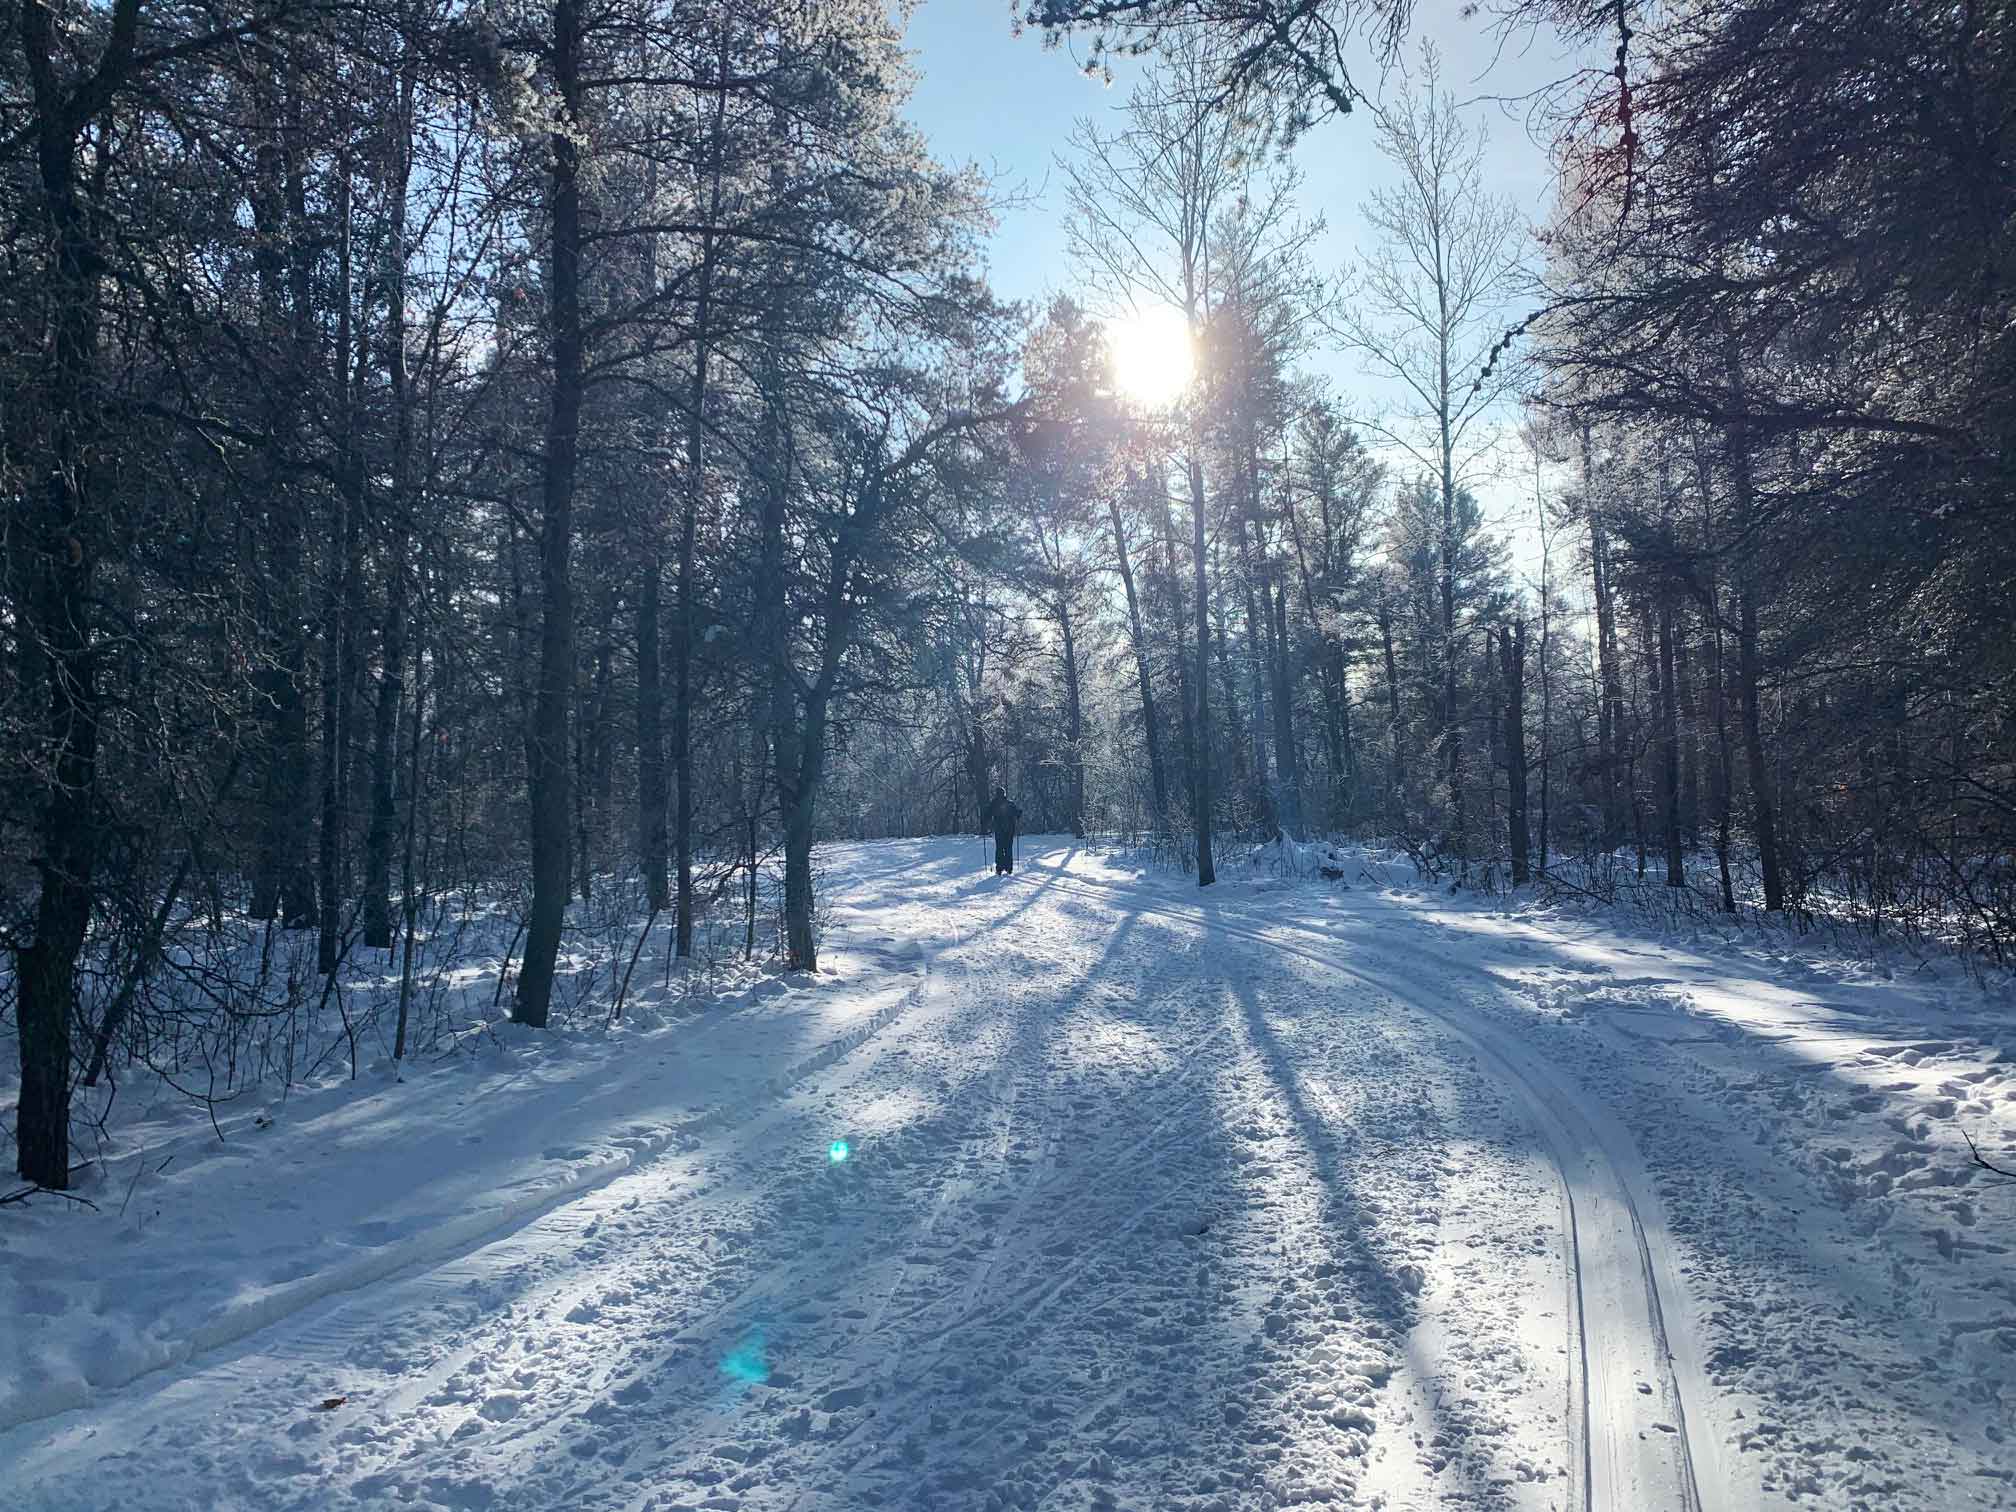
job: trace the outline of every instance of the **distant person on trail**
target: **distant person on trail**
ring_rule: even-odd
[[[1007,874],[1013,871],[1014,845],[1020,814],[1020,808],[1010,801],[1004,787],[997,787],[994,796],[983,817],[992,828],[995,839],[996,875]]]

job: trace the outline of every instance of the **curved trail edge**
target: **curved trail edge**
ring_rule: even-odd
[[[1451,1002],[1435,1003],[1393,981],[1336,959],[1337,939],[1310,924],[1229,916],[1220,906],[1144,900],[1126,888],[1075,877],[1039,864],[1025,879],[1168,918],[1269,946],[1354,979],[1429,1018],[1470,1047],[1519,1094],[1546,1140],[1562,1180],[1572,1309],[1571,1459],[1581,1486],[1572,1503],[1584,1512],[1731,1512],[1720,1490],[1727,1478],[1714,1473],[1704,1491],[1695,1463],[1719,1464],[1690,1426],[1686,1402],[1704,1403],[1707,1383],[1690,1340],[1669,1334],[1664,1298],[1684,1296],[1659,1224],[1656,1245],[1641,1213],[1646,1179],[1634,1144],[1573,1082],[1550,1074],[1536,1055],[1477,1014]],[[1439,959],[1438,968],[1472,974],[1502,992],[1504,983],[1474,967]],[[1320,940],[1332,950],[1323,953],[1279,938],[1284,931]]]

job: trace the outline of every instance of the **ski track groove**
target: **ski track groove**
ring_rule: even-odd
[[[303,1280],[263,1304],[233,1309],[179,1343],[170,1356],[92,1390],[88,1399],[0,1425],[2,1432],[53,1420],[167,1371],[192,1367],[205,1354],[221,1355],[208,1368],[238,1387],[270,1378],[277,1361],[263,1353],[256,1339],[286,1328],[290,1347],[283,1364],[290,1369],[323,1367],[334,1380],[376,1319],[356,1315],[361,1291],[381,1281],[433,1294],[425,1308],[442,1309],[498,1280],[522,1282],[521,1293],[536,1296],[538,1314],[562,1314],[602,1285],[594,1276],[556,1287],[544,1268],[567,1246],[537,1243],[549,1225],[568,1222],[571,1209],[598,1196],[623,1176],[643,1173],[669,1151],[677,1158],[699,1155],[713,1139],[790,1118],[789,1098],[811,1079],[853,1057],[928,998],[934,989],[931,960],[923,955],[921,980],[906,988],[891,987],[892,1000],[800,1060],[756,1084],[760,1097],[718,1103],[687,1119],[660,1129],[650,1139],[530,1195],[504,1212],[479,1215],[486,1222],[443,1225],[421,1239],[373,1253],[363,1263]],[[408,1409],[433,1397],[490,1345],[479,1318],[455,1347],[405,1378],[380,1403]],[[688,1217],[745,1195],[722,1181],[662,1198],[655,1214]],[[635,1196],[609,1212],[596,1214],[578,1235],[591,1235],[608,1219],[640,1208]],[[514,1438],[538,1434],[551,1424],[536,1423],[501,1437]],[[169,1396],[187,1389],[190,1376],[161,1388]],[[736,1297],[714,1308],[716,1318],[735,1309]]]
[[[706,1154],[724,1135],[748,1135],[814,1117],[800,1096],[816,1091],[832,1097],[871,1078],[883,1058],[874,1055],[830,1086],[807,1086],[877,1042],[896,1024],[943,999],[946,949],[899,953],[896,960],[922,973],[864,1019],[735,1099],[721,1101],[678,1123],[658,1126],[634,1147],[578,1171],[477,1231],[401,1246],[396,1256],[373,1256],[372,1274],[345,1279],[213,1339],[207,1330],[177,1354],[91,1395],[95,1402],[147,1375],[186,1366],[196,1356],[237,1344],[240,1349],[210,1363],[203,1375],[241,1389],[269,1383],[283,1368],[305,1375],[322,1366],[339,1375],[376,1320],[355,1294],[374,1281],[392,1281],[427,1298],[410,1311],[449,1321],[447,1350],[429,1359],[415,1359],[371,1405],[382,1416],[434,1405],[472,1365],[489,1370],[492,1386],[509,1371],[510,1332],[533,1320],[559,1318],[614,1286],[651,1293],[661,1271],[672,1275],[681,1260],[647,1252],[607,1270],[592,1263],[569,1275],[569,1245],[596,1239],[605,1223],[615,1229],[609,1252],[678,1221],[687,1227],[714,1210],[768,1202],[771,1189],[736,1179],[736,1173],[757,1151],[742,1144],[710,1161]],[[1045,1098],[1042,1048],[1018,1046],[984,1077],[984,1117],[974,1117],[913,1217],[903,1216],[889,1281],[821,1389],[848,1388],[876,1374],[864,1359],[895,1332],[949,1308],[919,1379],[928,1379],[955,1332],[989,1312],[1013,1311],[1035,1318],[1104,1254],[1087,1248],[1047,1269],[1037,1259],[1042,1237],[1026,1219],[1037,1202],[1062,1189],[1072,1218],[1097,1210],[1087,1183],[1155,1145],[1184,1108],[1184,1096],[1211,1052],[1237,1025],[1237,1012],[1206,1009],[1201,1000],[1179,1020],[1187,1031],[1156,1076],[1145,1127],[1132,1119],[1117,1136],[1060,1156],[1062,1119],[1042,1118],[1039,1148],[1023,1163],[1007,1159],[1020,1111],[1029,1097]],[[1308,924],[1230,916],[1056,870],[1040,864],[1012,881],[1077,896],[1199,930],[1203,945],[1216,933],[1238,937],[1342,975],[1419,1013],[1471,1048],[1528,1106],[1552,1150],[1561,1185],[1571,1262],[1568,1280],[1576,1355],[1569,1372],[1570,1418],[1579,1447],[1581,1489],[1575,1505],[1591,1512],[1662,1512],[1672,1501],[1623,1501],[1605,1493],[1592,1468],[1594,1420],[1582,1286],[1582,1244],[1565,1150],[1575,1144],[1609,1154],[1602,1133],[1575,1107],[1556,1108],[1562,1088],[1542,1086],[1518,1066],[1519,1057],[1474,1010],[1438,1006],[1386,979],[1277,937],[1284,930],[1339,948],[1338,939]],[[625,1384],[652,1383],[659,1393],[696,1375],[714,1376],[714,1359],[691,1349],[795,1279],[771,1273],[710,1299],[711,1281],[692,1294],[703,1310],[683,1318],[645,1354],[613,1349],[582,1376],[558,1382],[564,1395],[582,1402],[624,1401]],[[987,1247],[968,1261],[936,1260],[935,1270],[962,1263],[965,1278],[899,1308],[921,1239],[932,1237],[949,1214],[977,1198],[974,1152],[993,1155],[987,1201],[1011,1200],[988,1227]],[[1612,1160],[1609,1172],[1625,1198],[1649,1315],[1664,1367],[1664,1406],[1677,1425],[1680,1506],[1687,1512],[1722,1512],[1700,1498],[1685,1407],[1667,1345],[1655,1257],[1630,1184]],[[589,1212],[585,1227],[576,1209],[620,1179],[659,1163],[669,1150],[675,1160],[693,1159],[699,1179]],[[840,1437],[820,1446],[849,1456],[806,1478],[788,1506],[817,1505],[837,1470],[842,1485],[882,1443],[850,1448],[878,1419],[872,1411]],[[361,1445],[372,1464],[353,1484],[366,1495],[375,1481],[388,1491],[411,1462],[398,1459],[398,1442]],[[544,1412],[521,1424],[492,1424],[492,1443],[522,1443],[555,1438],[569,1420],[564,1413]],[[695,1447],[724,1425],[718,1407],[686,1420],[679,1438]],[[987,1014],[985,994],[964,990],[944,1028]],[[287,1326],[286,1354],[268,1356],[246,1340]],[[191,1374],[158,1389],[162,1400],[191,1397],[207,1384]],[[986,1295],[1004,1268],[1036,1274],[1014,1290]],[[1467,973],[1502,991],[1502,983],[1476,967],[1437,958],[1438,970]],[[799,1218],[787,1208],[769,1220],[788,1237]],[[1143,1209],[1119,1233],[1124,1240],[1157,1215]],[[949,1095],[968,1084],[942,1069],[937,1075]],[[653,1451],[640,1444],[624,1455],[625,1471]],[[740,1259],[725,1262],[709,1274],[735,1280]],[[963,933],[945,944],[956,957],[972,942]],[[969,961],[955,966],[969,988],[976,974]],[[635,1486],[638,1506],[653,1493],[647,1479]],[[649,1229],[640,1233],[640,1201],[649,1203]],[[719,1014],[703,1033],[741,1015]],[[1013,1168],[1012,1185],[1004,1191],[997,1176]]]
[[[1056,1190],[1084,1192],[1086,1175],[1125,1160],[1148,1146],[1181,1113],[1180,1094],[1199,1067],[1200,1058],[1212,1043],[1225,1037],[1229,1024],[1218,1014],[1209,1028],[1191,1034],[1162,1075],[1150,1105],[1156,1112],[1147,1129],[1131,1130],[1062,1166],[1052,1157],[1061,1141],[1058,1122],[1045,1119],[1042,1148],[1018,1183],[1010,1206],[995,1225],[985,1258],[957,1289],[956,1311],[936,1328],[936,1339],[927,1362],[914,1373],[927,1379],[942,1360],[946,1346],[958,1330],[1003,1307],[1020,1307],[1029,1318],[1101,1256],[1096,1252],[1079,1255],[1033,1285],[979,1300],[1005,1262],[1028,1256],[1036,1246],[1016,1238],[1035,1231],[1025,1219],[1033,1202]],[[1040,1079],[1041,1068],[1004,1065],[989,1077],[994,1083],[1009,1082],[1014,1090],[994,1122],[1009,1129],[1030,1085]],[[869,1415],[827,1447],[841,1451],[881,1424]],[[872,1444],[852,1454],[840,1467],[843,1481],[883,1445]],[[896,1321],[907,1323],[944,1305],[948,1297],[941,1295],[900,1316]],[[851,1362],[879,1335],[872,1326],[846,1354]],[[819,1489],[807,1483],[786,1505],[785,1512],[793,1512]],[[838,1383],[861,1384],[863,1376],[840,1373],[833,1378]],[[1128,1224],[1130,1233],[1148,1220],[1144,1213]]]
[[[1650,1512],[1647,1491],[1625,1466],[1605,1463],[1615,1451],[1597,1452],[1606,1435],[1595,1428],[1597,1418],[1613,1414],[1635,1419],[1638,1405],[1613,1389],[1599,1411],[1592,1397],[1582,1225],[1569,1172],[1572,1142],[1601,1152],[1627,1212],[1661,1386],[1661,1405],[1675,1421],[1677,1493],[1681,1512],[1721,1512],[1720,1503],[1703,1500],[1695,1467],[1696,1451],[1671,1347],[1654,1256],[1633,1189],[1600,1133],[1562,1087],[1541,1087],[1517,1062],[1522,1056],[1505,1046],[1498,1031],[1469,1014],[1430,1002],[1385,978],[1269,934],[1284,930],[1317,939],[1334,948],[1340,942],[1321,929],[1287,920],[1229,920],[1221,910],[1146,899],[1124,888],[1043,868],[1044,885],[1088,897],[1120,901],[1132,911],[1189,922],[1286,952],[1349,977],[1421,1013],[1470,1046],[1517,1089],[1545,1133],[1562,1185],[1571,1260],[1570,1276],[1580,1388],[1573,1404],[1582,1485],[1578,1503],[1587,1512]],[[1503,985],[1485,971],[1457,962],[1439,959],[1437,966],[1481,979],[1500,991]]]

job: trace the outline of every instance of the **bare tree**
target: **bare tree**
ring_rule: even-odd
[[[1510,201],[1487,190],[1483,169],[1484,130],[1470,126],[1441,83],[1439,57],[1424,44],[1422,83],[1379,114],[1377,144],[1401,174],[1397,187],[1375,191],[1362,211],[1381,244],[1349,277],[1334,307],[1332,327],[1368,370],[1402,394],[1397,414],[1361,421],[1367,430],[1398,448],[1435,479],[1442,505],[1438,577],[1441,616],[1439,762],[1448,789],[1447,848],[1461,858],[1468,852],[1462,764],[1464,710],[1458,706],[1458,491],[1471,486],[1487,464],[1496,439],[1491,417],[1514,383],[1509,364],[1486,371],[1520,275],[1520,220]]]
[[[1203,48],[1186,46],[1130,97],[1122,129],[1106,133],[1082,120],[1072,133],[1073,156],[1064,162],[1071,208],[1067,228],[1074,257],[1093,286],[1121,310],[1156,304],[1181,313],[1194,350],[1200,349],[1219,294],[1213,239],[1217,216],[1250,181],[1251,134],[1232,117],[1210,110],[1214,59]],[[1190,394],[1180,429],[1190,514],[1195,625],[1193,806],[1199,886],[1214,883],[1209,694],[1210,616],[1208,515],[1202,409],[1210,400],[1200,386]]]

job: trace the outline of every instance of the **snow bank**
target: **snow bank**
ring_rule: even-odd
[[[371,1065],[355,1080],[330,1077],[311,1087],[247,1094],[209,1114],[159,1078],[129,1078],[119,1090],[95,1163],[76,1192],[91,1208],[49,1194],[0,1208],[0,1315],[28,1322],[0,1333],[0,1429],[79,1407],[97,1394],[253,1334],[324,1299],[475,1247],[696,1138],[756,1095],[810,1074],[878,1028],[915,990],[889,978],[865,997],[834,994],[820,980],[765,978],[746,983],[697,1020],[646,993],[613,1028],[594,1015],[541,1032],[505,1022],[470,1022],[460,1049],[430,1061]]]

